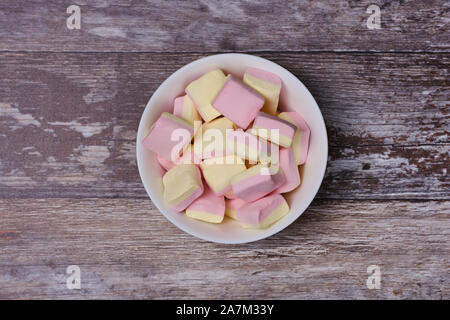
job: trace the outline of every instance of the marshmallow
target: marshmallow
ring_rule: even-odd
[[[226,146],[228,151],[233,153],[242,158],[254,162],[258,161],[261,159],[265,159],[265,155],[269,154],[273,150],[270,145],[266,140],[260,139],[256,136],[248,132],[244,132],[243,130],[238,130],[234,131],[228,131],[226,136],[227,140]]]
[[[296,112],[283,112],[278,115],[278,117],[295,125],[297,129],[292,142],[292,146],[294,150],[295,158],[298,165],[305,164],[307,156],[309,147],[310,135],[310,129],[308,125],[304,119]]]
[[[231,218],[236,220],[236,210],[244,205],[245,205],[248,203],[240,199],[233,199],[227,200],[229,199],[225,200],[225,215]]]
[[[245,164],[247,169],[252,167],[258,164],[258,162],[255,162],[251,160],[245,160]],[[261,161],[263,162],[259,162],[262,163],[268,163],[265,161]]]
[[[268,194],[282,185],[285,181],[285,176],[278,166],[267,167],[263,164],[259,164],[245,170],[245,171],[235,175],[231,178],[231,182],[233,194],[238,198],[247,202],[251,202],[261,198]]]
[[[228,192],[224,194],[225,198],[232,200],[237,199],[237,198],[233,193],[231,189],[229,192],[228,190]]]
[[[197,166],[193,164],[181,164],[175,166],[164,174],[163,179],[164,192],[163,193],[164,201],[175,210],[181,212],[203,193],[203,185],[201,179],[201,173]]]
[[[197,157],[197,156],[194,152],[194,148],[192,144],[188,144],[188,145],[184,151],[180,158],[178,158],[175,162],[175,164],[198,164],[201,162],[201,158]]]
[[[149,133],[143,140],[143,145],[148,149],[158,154],[164,158],[170,160],[174,160],[178,158],[180,154],[186,147],[189,143],[194,133],[194,129],[192,125],[186,121],[171,114],[166,112],[164,112],[152,126]]]
[[[223,195],[231,190],[231,179],[233,176],[246,170],[245,164],[243,160],[233,155],[229,156],[206,159],[199,165],[202,170],[203,176],[209,186],[214,191],[216,195]]]
[[[195,124],[195,121],[202,121],[202,119],[199,114],[193,102],[189,97],[188,95],[186,95],[179,97],[175,98],[174,103],[174,107],[173,114],[185,120],[193,125]]]
[[[264,106],[262,107],[261,111],[268,113],[268,114],[275,115],[278,105],[281,88],[281,79],[276,75],[272,73],[262,70],[254,68],[250,68],[245,71],[243,82],[257,91],[264,96],[265,100]]]
[[[175,165],[175,163],[171,161],[166,159],[159,155],[157,155],[157,159],[160,165],[167,171],[174,167]]]
[[[208,123],[204,123],[200,129],[196,131],[194,138],[194,149],[196,156],[202,159],[224,156],[227,154],[226,145],[226,133],[227,129],[232,130],[233,128],[233,124],[228,118],[222,117],[212,121]]]
[[[228,75],[224,84],[212,103],[214,108],[232,121],[238,126],[245,130],[254,119],[257,113],[262,107],[264,104],[264,97],[256,91],[242,82],[241,80],[234,77],[235,76]]]
[[[217,196],[209,187],[205,187],[205,190],[203,194],[189,205],[186,210],[186,215],[191,218],[211,223],[221,223],[224,217],[225,209],[225,201],[223,196]]]
[[[208,122],[220,116],[220,112],[217,111],[211,104],[215,97],[222,87],[224,83],[226,78],[224,74],[220,69],[216,69],[205,74],[196,80],[192,82],[186,87],[185,91],[196,105],[197,109],[204,121]]]
[[[253,126],[250,131],[253,134],[257,135],[283,147],[290,147],[293,138],[296,131],[296,126],[289,122],[274,116],[265,113],[259,112],[254,121]],[[278,134],[274,134],[271,130],[278,130]]]
[[[289,212],[289,206],[281,194],[272,194],[268,196],[251,203],[244,205],[236,210],[236,218],[244,228],[266,228],[273,224],[284,216]]]
[[[175,161],[171,161],[166,159],[159,155],[157,155],[157,159],[161,166],[167,171],[174,167],[175,165],[182,164],[199,164],[201,161],[201,159],[197,157],[194,153],[192,144],[188,144],[182,155],[177,159]]]
[[[291,191],[300,185],[300,176],[294,153],[292,146],[291,148],[282,148],[279,153],[279,164],[285,176],[286,180],[284,184],[283,184],[274,191],[276,193],[282,193]]]

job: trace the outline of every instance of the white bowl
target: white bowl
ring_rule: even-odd
[[[284,229],[298,218],[310,204],[318,191],[324,176],[327,161],[328,147],[326,128],[320,109],[312,96],[305,86],[291,73],[275,63],[260,57],[244,54],[220,54],[199,59],[184,66],[167,78],[154,93],[147,104],[140,121],[136,144],[137,161],[140,175],[145,188],[153,203],[166,218],[179,228],[192,235],[202,239],[219,243],[235,244],[251,242],[266,238]],[[154,153],[144,148],[141,141],[149,131],[151,124],[165,111],[172,112],[174,98],[184,94],[184,88],[192,81],[208,71],[218,68],[222,69],[226,74],[230,73],[241,78],[248,67],[260,68],[277,74],[282,80],[282,86],[279,109],[285,111],[297,111],[309,124],[311,131],[310,146],[307,160],[301,171],[302,184],[297,189],[289,193],[286,198],[290,207],[290,211],[287,215],[267,229],[260,230],[242,229],[237,222],[227,218],[220,224],[211,224],[191,219],[184,214],[176,212],[168,207],[163,200],[162,176],[163,172]]]

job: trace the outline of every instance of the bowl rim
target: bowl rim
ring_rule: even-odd
[[[190,235],[203,240],[216,243],[229,244],[241,244],[255,242],[272,236],[282,231],[296,221],[307,209],[315,198],[322,184],[325,174],[328,160],[328,135],[324,119],[321,111],[314,97],[305,85],[293,74],[289,70],[270,60],[252,54],[240,53],[223,53],[219,54],[214,54],[199,58],[186,64],[174,72],[161,83],[151,96],[146,105],[140,119],[136,139],[136,159],[140,178],[146,192],[153,204],[165,218],[178,228]],[[168,82],[186,69],[190,68],[194,65],[204,63],[205,61],[217,59],[223,57],[231,57],[229,56],[240,57],[245,57],[260,60],[264,63],[270,63],[285,71],[290,78],[305,90],[315,104],[319,112],[320,118],[320,124],[325,134],[325,156],[322,165],[320,178],[314,187],[311,199],[304,204],[302,210],[288,223],[282,224],[278,223],[267,230],[272,230],[269,232],[260,234],[247,240],[233,241],[219,241],[215,239],[211,239],[200,234],[194,233],[185,228],[183,224],[179,223],[166,214],[164,209],[159,206],[157,202],[153,199],[150,191],[144,180],[142,173],[144,169],[139,153],[140,147],[139,148],[142,129],[144,131],[146,115],[149,111],[153,100],[157,97],[159,92],[164,86]]]

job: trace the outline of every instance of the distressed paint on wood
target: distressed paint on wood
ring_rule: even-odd
[[[265,53],[261,55],[287,68],[304,82],[318,102],[325,117],[332,146],[339,139],[339,145],[374,145],[392,144],[399,145],[448,143],[449,124],[448,101],[449,87],[448,74],[450,63],[448,54],[341,54],[317,53],[311,54]],[[41,120],[52,129],[57,128],[72,130],[80,137],[88,138],[113,129],[115,137],[129,139],[135,134],[138,120],[150,96],[163,81],[181,66],[206,55],[200,54],[142,54],[100,53],[80,54],[6,53],[0,55],[3,62],[0,66],[1,73],[8,76],[0,80],[0,103],[13,105],[11,110],[3,111],[0,115],[12,117],[6,125],[19,130],[20,125],[35,124]],[[27,119],[16,119],[18,112],[33,117],[29,123]],[[13,120],[20,121],[16,125]]]
[[[336,298],[449,299],[450,215],[448,166],[449,152],[449,70],[448,1],[380,1],[382,30],[367,30],[365,10],[372,1],[219,1],[77,1],[82,11],[82,30],[70,31],[65,27],[67,2],[7,0],[0,2],[0,190],[0,299],[21,298]],[[135,162],[135,137],[138,120],[149,97],[164,79],[181,66],[210,52],[255,52],[286,67],[305,83],[320,105],[327,124],[330,146],[328,171],[317,199],[299,220],[279,234],[257,243],[235,246],[218,245],[193,238],[174,227],[152,205],[141,186]],[[66,290],[65,270],[70,263],[82,266],[82,291]],[[382,289],[366,290],[366,268],[375,263],[382,269]],[[421,199],[412,201],[365,201],[344,199]],[[38,199],[44,197],[67,197],[72,199]]]
[[[447,172],[450,149],[450,145],[438,145],[436,146],[401,147],[386,146],[330,148],[328,166],[325,178],[317,197],[328,199],[450,199],[450,180]],[[95,145],[77,147],[68,157],[57,159],[51,155],[46,158],[47,150],[35,155],[34,149],[29,149],[14,157],[21,157],[23,168],[12,160],[13,167],[0,166],[2,174],[0,178],[0,198],[25,198],[60,197],[76,198],[91,197],[120,197],[143,198],[147,197],[139,176],[135,159],[135,146],[133,141],[127,144],[113,142],[110,147],[101,145],[101,141],[97,141]]]
[[[66,26],[66,8],[73,3],[45,0],[31,1],[19,0],[3,0],[0,5],[0,50],[17,51],[112,51],[195,52],[252,51],[414,51],[443,52],[449,49],[448,29],[449,3],[444,0],[414,1],[367,0],[361,1],[348,0],[344,1],[323,0],[317,1],[241,1],[235,0],[223,1],[217,0],[169,1],[79,0],[75,2],[81,7],[81,30],[68,30]],[[366,25],[369,14],[365,12],[371,4],[378,4],[381,10],[381,30],[369,30]]]
[[[310,208],[293,224],[275,236],[255,243],[240,245],[220,245],[199,240],[174,227],[155,209],[149,200],[119,199],[59,199],[15,200],[0,200],[0,230],[9,230],[0,233],[0,298],[181,298],[333,298],[450,299],[450,243],[450,201],[314,201]],[[70,291],[65,288],[65,269],[71,264],[80,265],[82,272],[82,291]],[[380,265],[382,274],[382,289],[369,291],[366,286],[366,268],[371,264]]]
[[[203,55],[151,54],[77,54],[7,53],[1,55],[0,72],[9,76],[0,79],[0,197],[146,197],[137,172],[135,157],[135,137],[138,123],[145,104],[153,92],[162,81],[180,66]],[[448,74],[449,60],[446,54],[292,54],[280,53],[262,55],[288,68],[308,86],[319,103],[328,127],[330,147],[329,166],[324,184],[319,194],[320,198],[371,199],[409,198],[430,199],[449,198],[449,179],[447,173],[449,151]]]

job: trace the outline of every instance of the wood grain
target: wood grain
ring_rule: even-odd
[[[197,54],[150,54],[92,53],[86,54],[2,53],[1,58],[0,73],[7,75],[0,80],[0,197],[36,198],[45,197],[146,197],[138,175],[135,159],[135,136],[141,114],[148,99],[161,82],[180,66],[201,56]],[[278,53],[262,55],[289,69],[305,83],[316,98],[326,120],[330,145],[330,158],[325,182],[319,194],[320,198],[348,199],[449,199],[450,182],[447,173],[449,150],[448,74],[449,58],[447,54],[306,54]]]
[[[15,200],[0,200],[0,230],[9,230],[0,234],[0,298],[178,298],[234,299],[249,298],[328,298],[450,299],[450,246],[448,240],[450,233],[450,201],[445,201],[314,201],[311,207],[291,226],[271,238],[245,245],[220,245],[199,240],[179,230],[169,222],[154,208],[149,200],[121,199],[57,199]],[[65,289],[66,268],[70,265],[80,265],[83,286],[79,292]],[[381,290],[366,289],[367,269],[368,265],[380,265],[382,275]]]
[[[7,51],[136,51],[169,52],[278,51],[412,51],[443,52],[449,50],[448,25],[450,4],[444,0],[416,1],[412,0],[398,1],[383,0],[375,1],[334,1],[330,0],[310,1],[240,1],[236,0],[224,1],[215,0],[167,1],[79,0],[75,2],[81,7],[81,30],[67,30],[66,20],[69,16],[65,10],[72,2],[40,0],[31,1],[19,0],[3,0],[0,4],[0,50]],[[378,4],[381,10],[381,30],[369,30],[366,25],[369,15],[366,11],[370,4]]]
[[[281,1],[231,1],[79,0],[75,3],[53,0],[2,0],[0,10],[0,299],[113,299],[203,298],[208,299],[450,299],[450,181],[448,174],[450,147],[449,19],[450,3],[443,0]],[[255,243],[231,246],[205,242],[180,231],[161,215],[148,198],[138,176],[135,155],[135,141],[138,122],[147,101],[162,81],[184,64],[216,52],[248,52],[268,58],[291,71],[308,87],[320,106],[326,122],[330,145],[327,173],[316,200],[296,222],[275,236]],[[82,290],[66,289],[66,267],[79,264],[82,274]],[[81,6],[81,30],[66,29],[67,8],[71,3]],[[368,30],[366,8],[373,3],[381,6],[381,30]],[[367,266],[381,266],[381,290],[367,290]]]

